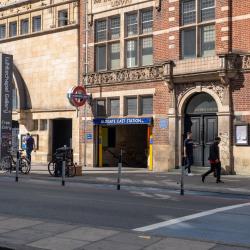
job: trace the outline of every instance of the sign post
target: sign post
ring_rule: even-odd
[[[0,158],[2,158],[7,155],[7,154],[10,149],[12,142],[12,90],[13,86],[12,86],[13,64],[13,57],[12,55],[4,54],[0,53],[0,134]]]

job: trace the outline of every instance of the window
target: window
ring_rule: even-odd
[[[127,97],[126,100],[126,106],[127,110],[126,114],[129,115],[137,115],[137,97]]]
[[[118,99],[110,99],[110,114],[111,116],[115,116],[120,114],[120,100]]]
[[[153,14],[152,10],[146,9],[148,10],[139,11],[135,13],[128,13],[126,16],[126,39],[125,37],[126,43],[126,65],[129,69],[131,67],[151,65],[153,62],[153,39],[151,34],[153,30]],[[140,22],[137,21],[140,20]]]
[[[97,100],[96,103],[96,112],[97,116],[106,116],[106,101],[104,100]]]
[[[15,20],[14,22],[10,22],[9,25],[9,37],[13,37],[17,35],[17,23]]]
[[[95,21],[95,67],[96,71],[101,71],[109,69],[113,69],[112,70],[120,68],[120,39],[119,41],[120,35],[120,17],[114,16],[116,17],[112,17],[105,19]]]
[[[6,26],[7,25],[3,24],[1,25],[0,26],[0,39],[4,39],[6,36]]]
[[[37,32],[41,31],[41,16],[34,16],[32,19],[32,32]]]
[[[47,119],[41,119],[40,122],[40,131],[48,130],[47,129]]]
[[[29,33],[29,19],[24,19],[22,20],[21,21],[20,27],[21,26],[20,28],[21,34],[21,35]]]
[[[142,96],[140,97],[141,103],[140,102],[141,108],[141,115],[144,115],[153,114],[153,97],[151,96]]]
[[[33,120],[33,129],[31,130],[35,131],[38,130],[38,120]]]
[[[210,56],[215,54],[215,0],[182,0],[182,17],[181,38],[182,58],[190,58],[200,56]]]
[[[68,25],[68,11],[66,10],[62,10],[58,12],[58,27],[64,26]]]

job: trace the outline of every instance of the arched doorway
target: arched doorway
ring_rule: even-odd
[[[199,93],[192,96],[187,103],[185,111],[184,133],[184,137],[186,136],[187,132],[191,131],[193,135],[194,146],[194,165],[199,166],[207,166],[208,164],[209,145],[213,142],[214,138],[218,135],[218,121],[217,116],[218,108],[216,103],[214,99],[209,94],[205,93]]]

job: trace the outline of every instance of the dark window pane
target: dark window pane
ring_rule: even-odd
[[[133,14],[127,15],[127,35],[129,36],[138,34],[138,17],[137,13],[135,14]]]
[[[120,68],[120,43],[114,43],[110,45],[110,68],[112,69],[116,69]]]
[[[97,42],[102,41],[107,39],[107,27],[106,20],[101,20],[103,21],[97,21],[96,24],[96,40]]]
[[[4,24],[2,25],[0,25],[0,39],[4,39],[6,36],[6,25]]]
[[[195,23],[196,19],[196,13],[195,0],[183,0],[182,5],[182,25],[191,24],[191,23]]]
[[[207,56],[216,54],[215,53],[215,29],[214,25],[209,25],[211,26],[205,26],[201,28],[201,52],[202,56]]]
[[[105,46],[100,46],[96,47],[96,70],[98,71],[107,69],[106,68],[106,46],[104,45]]]
[[[142,115],[151,114],[153,114],[153,97],[151,96],[147,96],[145,97],[141,97],[141,111]]]
[[[34,16],[32,19],[32,30],[33,32],[37,32],[41,31],[41,16]]]
[[[137,66],[137,41],[135,40],[129,40],[131,41],[127,41],[127,67],[133,67]]]
[[[106,114],[106,105],[105,100],[98,100],[97,103],[97,107],[96,105],[97,111],[97,116],[105,116]]]
[[[196,33],[195,29],[187,29],[182,31],[182,57],[184,58],[195,57],[196,55]]]
[[[17,34],[17,22],[11,22],[9,25],[9,36],[12,37],[16,36]]]
[[[21,20],[21,34],[27,34],[29,31],[29,20],[27,19],[23,19],[25,20]]]
[[[120,100],[118,99],[111,99],[110,102],[110,115],[112,116],[121,114],[120,113]]]
[[[68,11],[66,10],[62,10],[58,12],[58,25],[59,27],[68,25]]]
[[[113,17],[110,21],[110,39],[119,39],[120,35],[120,18],[118,17],[114,18]]]
[[[141,39],[142,49],[142,66],[149,65],[151,65],[153,62],[153,52],[152,37],[149,37]]]
[[[111,147],[115,147],[116,145],[116,128],[114,127],[108,127],[108,145],[106,146]]]
[[[153,28],[153,14],[152,10],[147,11],[143,12],[142,13],[142,33],[147,33],[152,32]]]
[[[137,115],[137,98],[127,98],[127,115]]]
[[[205,21],[215,19],[215,1],[213,0],[201,0],[201,4],[200,2],[201,8],[201,21]]]

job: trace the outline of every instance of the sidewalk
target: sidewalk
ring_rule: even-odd
[[[168,237],[157,237],[131,231],[121,231],[105,228],[98,228],[81,225],[68,224],[32,219],[28,218],[10,217],[4,215],[0,215],[0,249],[11,250],[40,250],[44,249],[51,250],[81,250],[134,250],[177,250],[181,249],[200,250],[207,250],[211,249],[216,250],[223,250],[221,249],[233,250],[237,249],[246,250],[250,248],[226,245],[213,242],[190,240]]]
[[[211,174],[206,179],[204,184],[201,180],[201,175],[200,173],[193,176],[184,176],[184,189],[191,191],[216,192],[221,193],[233,194],[250,195],[250,176],[226,175],[222,176],[223,183],[216,184],[215,179]],[[177,172],[164,172],[166,173],[149,172],[144,169],[139,169],[123,168],[122,171],[121,185],[155,188],[180,190],[180,170]],[[117,168],[102,168],[104,169],[96,168],[83,168],[83,176],[76,176],[73,178],[66,178],[66,182],[102,184],[116,185],[117,181]],[[47,165],[43,165],[32,165],[31,171],[29,175],[21,175],[20,178],[30,178],[51,180],[60,182],[60,178],[51,177],[48,172]]]

